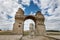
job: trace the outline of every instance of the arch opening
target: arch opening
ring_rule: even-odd
[[[24,35],[29,35],[30,33],[30,27],[32,26],[34,29],[35,31],[35,24],[34,20],[30,19],[26,19],[24,22],[23,34]]]

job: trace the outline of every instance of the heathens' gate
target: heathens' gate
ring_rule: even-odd
[[[22,34],[23,35],[24,22],[26,19],[30,19],[34,20],[35,24],[36,29],[35,27],[36,36],[37,35],[45,35],[46,34],[45,29],[44,21],[45,19],[43,15],[42,15],[40,11],[37,12],[35,16],[31,15],[27,16],[24,15],[24,12],[20,7],[16,13],[15,18],[15,22],[13,28],[13,32],[16,34]]]

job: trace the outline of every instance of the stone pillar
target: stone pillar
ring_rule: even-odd
[[[36,20],[36,35],[40,36],[41,35],[45,35],[46,33],[45,26],[43,22],[40,21],[42,20]]]
[[[24,12],[20,7],[16,13],[15,18],[15,22],[13,28],[14,35],[15,34],[23,34],[23,24],[24,20],[23,22],[24,18]]]
[[[22,30],[23,26],[23,21],[20,20],[20,21],[15,22],[13,29],[14,34],[23,34],[23,30],[22,32],[23,28]]]

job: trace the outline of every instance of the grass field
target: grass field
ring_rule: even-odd
[[[0,35],[16,35],[11,31],[0,31]],[[29,32],[28,31],[24,31],[23,34],[24,36],[29,35]]]
[[[0,31],[0,35],[12,35],[14,34],[10,31]]]
[[[60,35],[60,32],[47,32],[47,35]]]
[[[0,35],[13,35],[15,34],[11,32],[13,31],[0,31]],[[60,32],[46,32],[48,36],[49,35],[60,35]],[[25,35],[29,35],[29,32],[28,31],[24,31],[23,34]]]
[[[24,31],[23,35],[25,36],[30,34],[29,33],[28,31]]]

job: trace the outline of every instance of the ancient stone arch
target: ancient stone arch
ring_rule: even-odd
[[[45,19],[43,15],[42,15],[40,11],[37,12],[35,16],[31,15],[28,16],[24,15],[24,12],[20,7],[16,13],[15,18],[15,22],[13,28],[13,32],[16,34],[22,34],[23,35],[24,22],[26,19],[30,19],[34,20],[36,29],[35,28],[36,35],[45,35],[46,34],[45,29],[44,21]]]

